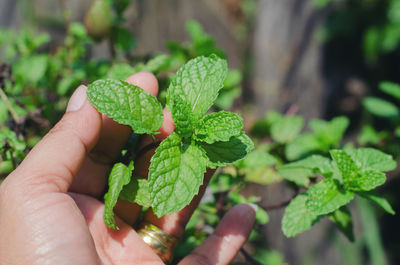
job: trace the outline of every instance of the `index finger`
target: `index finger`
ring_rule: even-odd
[[[98,142],[85,159],[82,166],[71,185],[69,191],[89,195],[97,198],[101,196],[106,184],[106,175],[113,163],[118,157],[122,149],[125,145],[132,132],[131,128],[125,125],[119,124],[110,118],[103,114],[102,117],[102,126]],[[157,96],[158,92],[158,82],[155,76],[149,72],[140,72],[127,77],[126,81],[139,87],[148,92],[153,96]]]

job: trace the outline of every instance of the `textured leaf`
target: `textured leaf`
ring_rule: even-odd
[[[379,85],[380,90],[398,99],[400,99],[400,85],[395,83],[389,82],[381,82]]]
[[[127,166],[121,163],[118,163],[114,165],[109,176],[109,188],[108,192],[104,195],[104,201],[105,206],[103,218],[106,225],[110,228],[115,229],[119,229],[115,223],[113,209],[116,204],[121,191],[124,186],[130,182],[132,172],[133,168],[133,162],[131,162],[129,166]]]
[[[243,126],[241,117],[234,113],[222,111],[220,112],[212,113],[205,116],[199,122],[195,129],[195,139],[206,143],[211,144],[218,141],[227,141],[233,136],[237,136],[241,133]]]
[[[174,103],[174,107],[171,112],[173,117],[174,125],[176,126],[175,131],[177,133],[182,137],[188,137],[192,135],[194,127],[196,123],[196,119],[193,116],[190,106],[187,102],[183,101],[181,97],[177,97],[173,99]]]
[[[359,171],[359,168],[353,160],[351,156],[344,151],[342,150],[331,150],[330,153],[333,160],[334,160],[342,175],[344,183],[345,182],[350,178],[352,174],[357,174],[355,173]]]
[[[354,191],[367,191],[383,184],[386,180],[386,176],[382,173],[373,169],[387,169],[392,167],[392,163],[387,163],[391,158],[380,152],[370,151],[372,150],[368,148],[352,151],[353,157],[357,157],[358,166],[349,154],[341,150],[333,150],[330,152],[332,157],[336,163],[342,175],[343,182],[346,189]],[[376,154],[376,160],[370,156]],[[371,166],[367,164],[371,162]]]
[[[180,97],[191,106],[192,111],[197,118],[199,118],[210,108],[217,97],[220,90],[226,77],[227,71],[227,65],[226,61],[218,58],[216,56],[206,57],[201,56],[191,60],[179,69],[176,75],[172,81],[168,89],[167,100],[167,104],[172,111],[174,107],[173,105],[175,97]]]
[[[395,161],[392,156],[384,153],[376,149],[372,148],[359,148],[361,149],[356,149],[352,151],[348,151],[348,152],[356,163],[358,167],[364,170],[374,170],[386,172],[386,171],[390,171],[395,169],[397,165]]]
[[[392,215],[395,215],[395,212],[388,201],[383,197],[379,196],[376,192],[370,191],[364,192],[366,191],[360,191],[362,192],[357,192],[357,194],[364,198],[376,203],[378,205],[388,213]]]
[[[295,183],[300,186],[308,187],[309,183],[309,177],[315,176],[318,172],[325,176],[332,174],[332,167],[331,163],[329,159],[325,157],[317,155],[313,155],[309,157],[302,160],[286,164],[278,168],[280,175],[286,179]]]
[[[280,143],[286,143],[291,141],[298,136],[303,127],[304,121],[302,117],[297,115],[295,116],[291,116],[285,117],[285,116],[272,123],[271,130],[271,137],[276,141]]]
[[[354,241],[353,223],[352,220],[351,214],[347,207],[343,207],[335,211],[330,215],[330,219],[334,222],[340,231],[352,242]]]
[[[230,164],[243,158],[252,150],[254,149],[254,145],[250,138],[243,132],[240,135],[231,137],[229,141],[223,142],[217,142],[210,144],[199,142],[198,143],[205,151],[209,161],[208,167],[213,168],[220,166],[224,166]]]
[[[286,208],[282,221],[282,230],[286,237],[293,237],[300,233],[309,229],[315,223],[319,220],[319,217],[313,212],[306,207],[306,202],[308,198],[305,194],[300,194],[294,198]]]
[[[315,185],[311,188],[307,190],[307,194],[309,197],[307,200],[306,205],[309,209],[317,215],[324,215],[332,212],[336,210],[350,202],[354,197],[354,193],[346,190],[341,190],[338,181],[333,179],[324,179]]]
[[[355,191],[368,191],[373,189],[376,187],[384,184],[386,180],[386,175],[381,172],[380,172],[373,170],[367,170],[354,174],[350,175],[348,178],[344,179],[345,188]]]
[[[200,186],[203,182],[203,176],[206,169],[205,165],[207,162],[203,149],[197,147],[194,142],[182,144],[180,138],[177,134],[173,133],[160,144],[151,160],[148,179],[151,204],[156,215],[159,217],[166,214],[177,212],[190,203],[192,199],[198,192]]]
[[[149,189],[148,181],[145,179],[141,179],[135,178],[133,177],[127,185],[123,187],[123,188],[119,196],[121,200],[123,200],[138,204],[145,207],[149,207],[151,206],[150,202]]]
[[[138,87],[123,81],[107,79],[108,80],[98,80],[88,86],[87,93],[88,97],[91,103],[96,107],[98,111],[107,115],[119,123],[131,126],[134,131],[138,134],[149,133],[153,133],[161,127],[163,120],[162,108],[157,99]]]
[[[371,113],[377,116],[387,118],[395,118],[399,116],[400,112],[398,108],[392,103],[382,99],[374,97],[368,97],[363,100],[363,104],[366,109]]]

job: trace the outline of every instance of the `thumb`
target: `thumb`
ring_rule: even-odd
[[[99,136],[102,122],[101,116],[93,106],[89,102],[86,95],[86,87],[82,85],[76,89],[69,102],[66,113],[60,121],[50,131],[31,151],[21,164],[7,179],[16,180],[20,187],[29,187],[29,192],[33,191],[46,192],[66,192],[79,169],[86,155],[93,147],[97,141]]]

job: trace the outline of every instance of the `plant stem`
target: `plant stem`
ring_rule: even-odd
[[[240,251],[243,255],[248,263],[255,265],[262,265],[262,263],[261,263],[255,259],[243,248],[241,248]]]
[[[20,124],[20,119],[18,115],[12,106],[10,101],[9,100],[7,96],[3,90],[4,89],[0,89],[0,96],[1,98],[5,103],[12,117],[16,123],[16,124]]]
[[[161,142],[162,141],[158,141],[151,143],[145,146],[137,152],[136,157],[140,157],[149,151],[159,146]]]
[[[10,155],[13,168],[13,170],[15,170],[17,166],[16,167],[16,162],[14,156],[12,152],[12,150],[10,150]]]
[[[111,36],[108,40],[108,44],[111,57],[112,61],[115,59],[116,55],[116,50],[113,42],[111,38]]]

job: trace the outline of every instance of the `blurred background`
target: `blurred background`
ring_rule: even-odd
[[[100,10],[88,17],[88,10],[94,6],[94,0],[0,0],[0,44],[5,46],[0,54],[0,78],[6,79],[8,65],[16,63],[16,57],[43,53],[58,54],[61,66],[52,72],[65,71],[62,75],[53,78],[49,67],[41,73],[32,74],[31,80],[20,81],[21,87],[14,87],[15,96],[28,84],[32,87],[53,87],[54,91],[37,100],[28,111],[16,110],[27,117],[27,123],[37,123],[30,132],[31,145],[59,118],[74,87],[84,80],[90,81],[103,76],[109,69],[110,60],[136,65],[162,53],[172,54],[176,57],[203,53],[200,46],[191,53],[180,43],[196,43],[196,34],[203,34],[213,46],[213,52],[220,52],[227,58],[234,83],[219,101],[217,109],[232,109],[243,114],[246,129],[251,130],[255,122],[264,118],[269,110],[303,116],[305,122],[315,118],[329,120],[341,114],[351,120],[343,141],[381,148],[398,158],[400,153],[399,136],[399,119],[381,111],[387,108],[395,112],[400,103],[380,90],[378,85],[383,81],[400,83],[400,0],[136,0],[128,1],[114,23],[119,32],[111,41],[102,35],[102,30],[94,27],[107,21],[107,15]],[[375,265],[400,264],[399,217],[386,215],[380,210],[361,202],[349,205],[353,216],[355,242],[351,242],[340,233],[329,220],[324,219],[311,229],[294,238],[286,238],[280,229],[284,207],[267,207],[270,221],[265,225],[257,225],[255,233],[246,247],[246,252],[261,264],[352,264],[370,264]],[[269,176],[268,182],[250,181],[239,193],[246,197],[255,195],[260,206],[275,206],[293,197],[293,190],[283,181],[271,181]],[[378,190],[392,203],[394,210],[399,210],[399,170],[388,174],[388,182]],[[16,85],[22,77],[17,72],[38,71],[43,63],[39,57],[36,61],[18,62],[19,69],[11,71]],[[234,264],[257,264],[239,254]],[[365,101],[366,97],[382,100],[371,107]],[[86,37],[85,29],[89,31],[90,39]],[[11,42],[14,49],[5,47]],[[84,23],[86,19],[86,27],[74,22]],[[81,65],[87,61],[83,72]]]

